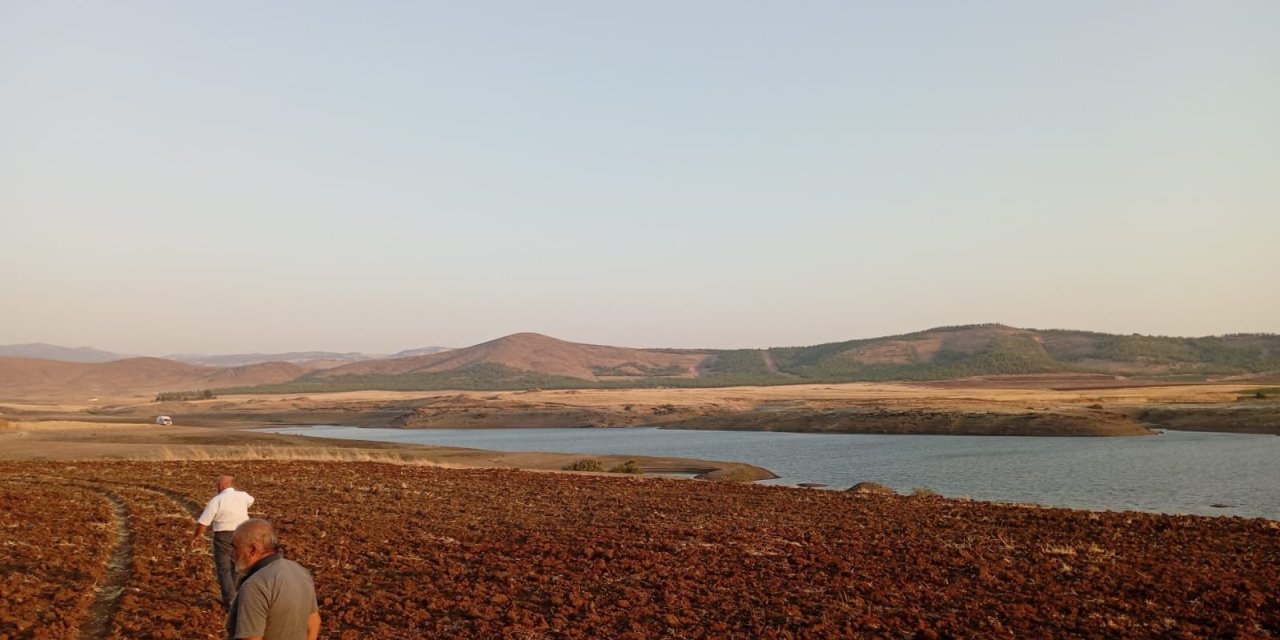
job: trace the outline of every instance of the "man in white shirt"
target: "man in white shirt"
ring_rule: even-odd
[[[191,544],[193,548],[199,546],[206,530],[211,528],[213,532],[213,560],[220,587],[223,606],[229,608],[236,594],[237,576],[232,550],[232,542],[235,529],[249,518],[248,509],[255,499],[246,492],[235,489],[233,476],[223,474],[217,478],[217,494],[209,502],[196,522]]]

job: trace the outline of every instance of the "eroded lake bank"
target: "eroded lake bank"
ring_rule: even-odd
[[[1280,401],[1242,401],[1247,385],[1194,385],[1082,389],[964,387],[897,384],[849,384],[707,389],[548,390],[497,392],[354,392],[320,394],[242,395],[195,401],[151,402],[149,398],[104,399],[58,404],[17,403],[0,407],[0,411],[24,420],[51,419],[130,422],[150,422],[158,413],[175,416],[179,424],[219,427],[330,424],[401,428],[508,428],[660,426],[689,429],[902,434],[1084,436],[1152,435],[1152,428],[1280,434]]]

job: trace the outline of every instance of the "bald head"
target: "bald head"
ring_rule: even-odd
[[[245,521],[236,528],[233,537],[233,545],[249,548],[254,547],[269,554],[276,552],[278,545],[278,540],[273,525],[265,519],[255,518]]]
[[[255,518],[245,521],[236,528],[232,540],[232,555],[237,571],[243,575],[260,560],[277,552],[278,548],[278,540],[273,525],[267,520]]]
[[[220,492],[226,489],[234,486],[234,476],[230,475],[220,475],[217,479],[217,490]]]

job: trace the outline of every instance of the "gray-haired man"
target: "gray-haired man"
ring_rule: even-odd
[[[227,639],[232,640],[313,640],[318,638],[321,621],[312,578],[308,571],[296,562],[284,558],[279,551],[276,534],[270,522],[260,519],[250,519],[238,527],[233,537],[233,552],[237,571],[244,576],[227,620]]]

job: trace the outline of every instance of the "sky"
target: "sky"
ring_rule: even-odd
[[[78,2],[5,0],[0,12],[0,344],[43,342],[147,355],[313,350],[386,352],[431,345],[462,347],[524,330],[580,342],[641,347],[733,348],[805,345],[979,322],[1166,336],[1280,331],[1280,37],[1280,2],[1258,1],[906,2],[664,2]]]

